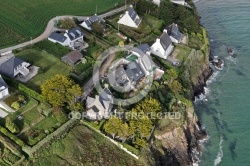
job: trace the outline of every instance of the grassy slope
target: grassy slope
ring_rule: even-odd
[[[129,166],[142,165],[137,161],[114,145],[109,141],[103,137],[84,126],[79,125],[72,129],[68,135],[63,139],[56,142],[48,149],[43,150],[37,158],[33,160],[33,165],[54,165],[52,164],[61,165],[83,165],[87,166],[92,165],[104,165],[125,166],[125,165]]]
[[[43,82],[56,74],[63,74],[68,75],[70,71],[70,67],[66,65],[57,58],[43,51],[39,51],[34,49],[27,49],[16,54],[17,57],[21,57],[20,58],[29,62],[31,62],[36,66],[41,67],[41,69],[43,72],[38,74],[27,83],[27,86],[33,89],[38,91],[40,90],[40,86]]]
[[[108,9],[114,7],[116,3],[124,1],[120,0],[66,0],[59,0],[61,1],[53,0],[19,0],[13,1],[0,0],[0,44],[0,48],[2,48],[16,44],[26,41],[30,39],[30,37],[35,37],[41,34],[44,30],[46,26],[48,21],[52,18],[59,15],[91,15],[95,13],[96,5],[98,6],[98,12],[103,12]]]

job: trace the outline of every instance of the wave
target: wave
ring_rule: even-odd
[[[223,151],[222,147],[223,149],[222,142],[223,144],[223,139],[224,138],[220,137],[219,149],[216,159],[214,161],[214,166],[216,166],[222,161],[223,155]]]

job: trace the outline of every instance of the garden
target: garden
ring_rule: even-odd
[[[163,21],[163,20],[157,18],[150,15],[144,14],[139,16],[141,19],[142,17],[142,21],[140,24],[138,28],[134,28],[128,27],[124,25],[119,25],[119,28],[120,32],[127,36],[131,39],[136,41],[137,42],[142,42],[140,43],[147,42],[151,42],[155,40],[162,32],[161,31],[164,22]],[[116,29],[118,29],[118,25],[117,23],[119,19],[120,15],[116,15],[108,19],[107,23],[108,23]]]
[[[45,51],[41,51],[36,49],[26,49],[17,53],[16,52],[16,56],[32,64],[33,65],[40,67],[39,68],[38,74],[33,78],[26,84],[29,88],[34,89],[34,90],[39,92],[40,90],[40,85],[42,85],[44,81],[53,76],[56,74],[63,74],[67,75],[70,73],[71,69],[71,67],[65,64],[60,60],[54,56],[50,54]]]
[[[77,125],[62,139],[58,140],[48,147],[41,150],[36,157],[29,163],[36,165],[51,165],[60,163],[60,165],[118,165],[133,166],[144,165],[139,161],[132,158],[132,157],[125,153],[112,143],[108,140],[99,134],[93,131],[87,127],[82,125]]]

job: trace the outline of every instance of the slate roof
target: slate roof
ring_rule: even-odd
[[[137,26],[139,24],[141,20],[136,17],[138,16],[136,12],[133,8],[134,7],[129,7],[127,11],[128,11],[128,14],[131,18],[136,24]]]
[[[165,28],[166,30],[167,28],[168,35],[171,36],[177,40],[180,41],[182,36],[182,32],[181,34],[180,32],[177,25],[175,24],[171,24],[171,25]]]
[[[111,92],[108,88],[104,88],[100,94],[99,94],[101,99],[103,100],[110,101],[108,100],[113,100],[113,96]]]
[[[85,21],[86,25],[90,27],[92,23],[93,23],[100,20],[100,19],[101,18],[96,15],[92,16],[88,19],[86,20]]]
[[[131,62],[125,66],[124,67],[125,70],[128,77],[130,81],[134,81],[136,82],[144,76],[144,72],[143,71],[137,62]]]
[[[83,33],[79,27],[75,27],[69,30],[68,31],[67,33],[71,41],[83,36]]]
[[[79,51],[75,50],[73,51],[72,51],[66,55],[61,58],[62,60],[66,61],[66,63],[70,64],[74,64],[80,60],[83,56]]]
[[[3,87],[4,87],[4,89],[8,88],[7,84],[5,82],[1,76],[0,74],[0,88]],[[0,90],[4,90],[2,89],[0,89]]]
[[[149,45],[147,44],[141,44],[136,47],[136,48],[140,50],[144,53],[146,54],[146,53],[151,51],[151,49]]]
[[[13,78],[14,76],[14,69],[18,67],[20,64],[21,66],[23,62],[26,62],[21,59],[17,58],[14,56],[12,57],[8,60],[0,65],[0,73],[9,77]]]
[[[167,50],[168,48],[172,43],[172,42],[169,36],[166,32],[162,32],[164,33],[160,36],[160,42],[164,50]]]
[[[63,35],[55,32],[53,32],[49,35],[49,39],[50,38],[59,42],[62,43],[68,38]]]

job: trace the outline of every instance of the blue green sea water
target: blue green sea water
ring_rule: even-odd
[[[201,23],[204,25],[208,32],[211,44],[211,51],[212,55],[217,56],[225,61],[225,68],[221,71],[216,71],[207,84],[205,99],[195,102],[195,108],[201,122],[209,134],[209,139],[204,145],[200,163],[199,166],[211,166],[215,165],[224,166],[250,166],[250,0],[200,0],[195,3],[201,17]],[[229,57],[226,50],[227,46],[234,48],[237,56],[234,58]]]

